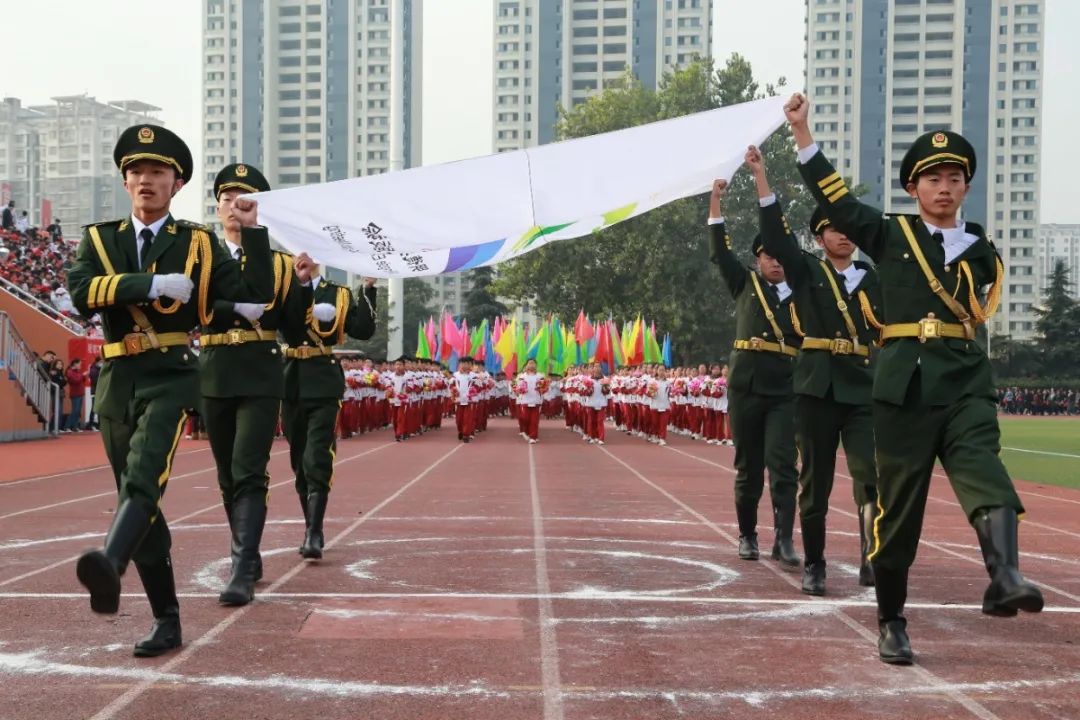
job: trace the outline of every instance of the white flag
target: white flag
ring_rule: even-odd
[[[598,135],[506,153],[398,172],[260,193],[258,215],[275,240],[294,253],[305,252],[322,264],[376,277],[433,275],[503,262],[554,241],[580,237],[675,200],[709,191],[714,178],[730,178],[741,164],[748,145],[759,145],[783,123],[783,97],[769,98]]]

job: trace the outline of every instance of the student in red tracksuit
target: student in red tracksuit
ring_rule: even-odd
[[[588,415],[586,426],[588,434],[588,441],[592,444],[605,445],[605,421],[608,398],[604,391],[602,383],[603,378],[600,366],[596,364],[591,367],[589,372],[592,383],[592,390],[588,397],[584,398],[582,405]]]
[[[392,391],[390,402],[391,417],[396,441],[400,442],[406,438],[408,433],[407,425],[408,399],[407,387],[408,379],[405,370],[404,358],[399,358],[393,362],[393,373],[390,378]]]
[[[526,363],[524,372],[519,376],[518,411],[522,437],[529,439],[529,444],[536,444],[538,440],[538,434],[542,393],[541,386],[543,377],[537,373],[535,360],[530,359]]]
[[[459,360],[458,368],[451,378],[452,396],[455,400],[455,417],[459,440],[469,444],[475,431],[475,410],[471,396],[471,391],[474,380],[471,358],[466,357]]]

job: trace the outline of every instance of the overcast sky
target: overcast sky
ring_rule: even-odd
[[[201,0],[15,0],[5,3],[3,16],[5,68],[0,81],[0,95],[19,97],[26,104],[46,103],[54,96],[86,93],[100,100],[138,99],[162,107],[161,119],[189,143],[196,157],[196,178],[201,172]],[[425,165],[487,154],[491,148],[492,46],[493,0],[424,0],[423,154]],[[1080,93],[1076,92],[1076,68],[1080,68],[1080,44],[1069,34],[1080,25],[1080,3],[1076,0],[1046,0],[1046,60],[1044,68],[1041,222],[1080,223],[1080,209],[1074,196],[1080,149],[1072,126],[1080,116]],[[771,81],[786,75],[792,88],[802,84],[805,0],[715,0],[714,54],[720,62],[735,51],[749,58],[760,81]],[[200,219],[200,190],[193,187],[181,192],[174,207],[178,216]]]

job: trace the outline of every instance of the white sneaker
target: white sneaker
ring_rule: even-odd
[[[529,439],[529,444],[537,444],[538,440],[536,439]]]
[[[595,444],[602,446],[605,445],[605,442],[601,440],[597,440]]]
[[[594,444],[595,442],[595,440],[591,438],[586,438],[588,444]]]
[[[667,442],[665,440],[661,439],[657,441],[657,444],[660,446],[667,446]]]

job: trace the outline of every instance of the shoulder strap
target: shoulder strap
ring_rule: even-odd
[[[89,226],[88,229],[91,241],[107,276],[116,275],[115,269],[108,256],[97,226]],[[141,309],[134,305],[128,305],[127,309],[140,331],[146,334],[153,348],[159,347],[157,336],[147,316]]]
[[[750,275],[756,291],[756,294],[767,319],[781,347],[785,346],[785,340],[782,332],[776,321],[775,317],[769,306],[768,302],[765,297],[756,272],[750,271]]]
[[[857,329],[848,310],[846,302],[844,301],[833,271],[830,265],[823,260],[819,260],[820,264],[830,284],[837,307],[841,314],[848,332],[856,347],[860,346],[859,345]]]
[[[971,316],[965,307],[946,291],[939,280],[931,269],[915,237],[907,218],[903,216],[898,216],[897,220],[928,283],[930,288],[945,304],[964,327],[969,337],[974,337],[974,330]]]

